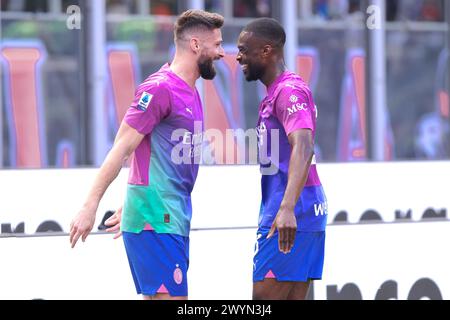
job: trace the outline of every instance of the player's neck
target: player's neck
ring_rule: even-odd
[[[261,82],[268,88],[272,85],[275,80],[283,73],[286,71],[286,66],[284,62],[285,61],[280,60],[273,64],[269,65],[264,75],[261,79]]]
[[[194,89],[196,81],[200,75],[198,69],[197,63],[192,63],[192,58],[188,58],[184,56],[176,55],[174,59],[170,65],[170,69],[179,77],[187,83],[190,87]]]

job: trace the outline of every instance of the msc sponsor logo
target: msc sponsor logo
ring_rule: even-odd
[[[298,103],[294,103],[291,108],[288,107],[289,116],[300,111],[307,111],[307,107],[308,107],[307,103],[301,103],[303,104]]]

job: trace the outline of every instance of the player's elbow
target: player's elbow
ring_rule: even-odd
[[[307,162],[311,161],[314,155],[314,145],[311,143],[305,143],[295,147],[294,145],[293,152],[297,154],[301,157],[302,161],[303,159],[306,163]]]
[[[111,152],[114,156],[114,157],[119,159],[121,162],[128,161],[128,160],[134,151],[134,149],[130,144],[125,141],[121,140],[120,140],[115,143]]]
[[[126,148],[125,149],[123,153],[123,157],[124,161],[128,161],[131,156],[134,152],[135,149],[130,146]]]
[[[306,157],[307,161],[311,161],[314,155],[314,145],[311,143],[306,145],[304,151],[305,159]]]

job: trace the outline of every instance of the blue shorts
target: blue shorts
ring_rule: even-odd
[[[278,240],[278,231],[269,239],[266,238],[271,228],[259,228],[257,232],[257,241],[255,247],[255,254],[253,262],[253,282],[263,281],[266,278],[274,278],[279,281],[307,282],[309,280],[321,280],[324,261],[325,237],[325,231],[319,232],[304,232],[300,231],[296,233],[294,246],[289,254],[285,254],[279,251]]]
[[[131,271],[136,288],[137,293],[148,296],[152,296],[158,293],[167,293],[171,296],[188,296],[187,279],[187,272],[189,265],[189,238],[172,234],[159,234],[153,231],[143,231],[138,234],[135,233],[123,232],[123,239]]]

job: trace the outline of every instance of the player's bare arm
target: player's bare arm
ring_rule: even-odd
[[[309,169],[314,153],[314,143],[311,129],[301,129],[291,133],[288,138],[292,150],[289,164],[288,181],[285,193],[279,210],[273,224],[268,237],[272,236],[276,229],[278,229],[279,235],[279,250],[284,253],[289,253],[293,247],[297,228],[297,224],[294,212],[294,209],[308,177]]]
[[[134,151],[141,142],[144,136],[135,129],[131,127],[123,121],[118,132],[113,146],[102,165],[95,179],[86,201],[82,208],[70,224],[70,242],[73,249],[77,242],[81,236],[83,243],[92,229],[95,222],[96,212],[100,201],[108,187],[118,175],[123,164]]]

